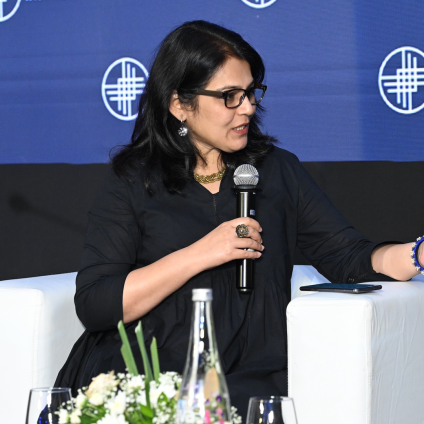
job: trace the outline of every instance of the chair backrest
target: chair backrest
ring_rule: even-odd
[[[23,423],[25,419],[29,390],[35,387],[47,387],[53,385],[58,372],[63,365],[73,345],[84,330],[82,325],[76,316],[73,299],[75,291],[75,281],[76,273],[55,275],[4,281],[0,282],[0,413],[1,421],[7,423]]]

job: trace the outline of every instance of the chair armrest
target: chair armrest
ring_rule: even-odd
[[[0,386],[0,415],[3,422],[24,422],[30,388],[52,386],[59,370],[63,365],[74,343],[84,330],[82,325],[76,316],[73,298],[75,291],[75,283],[76,273],[64,274],[5,281],[0,282],[0,376],[2,384]]]
[[[402,422],[410,424],[421,423],[424,416],[424,333],[422,329],[424,322],[424,279],[420,276],[408,282],[382,282],[383,290],[361,295],[321,292],[295,298],[287,307],[288,333],[288,372],[289,394],[294,400],[300,424],[386,424]]]
[[[294,265],[293,270],[291,282],[291,296],[292,300],[298,297],[311,294],[312,292],[301,291],[298,289],[302,286],[320,284],[323,283],[329,283],[331,282],[318,272],[313,266],[309,265]]]

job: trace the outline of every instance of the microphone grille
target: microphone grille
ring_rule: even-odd
[[[243,164],[238,167],[235,171],[233,177],[235,185],[252,185],[257,186],[259,179],[259,174],[256,168],[251,165],[247,164]]]

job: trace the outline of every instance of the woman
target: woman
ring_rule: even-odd
[[[77,278],[76,305],[77,313],[87,330],[76,344],[56,383],[76,389],[89,384],[91,378],[104,371],[124,371],[116,325],[123,318],[131,337],[137,321],[142,318],[147,344],[153,336],[157,337],[162,370],[182,372],[187,352],[191,312],[191,290],[197,287],[212,287],[214,291],[214,313],[218,342],[232,402],[244,416],[249,396],[257,395],[287,394],[287,362],[285,310],[290,297],[290,284],[295,246],[330,280],[340,282],[355,282],[378,279],[378,272],[403,281],[417,274],[410,261],[411,245],[376,245],[368,241],[344,220],[304,170],[295,156],[273,146],[275,139],[260,132],[257,110],[266,90],[263,84],[265,69],[259,54],[236,33],[204,21],[187,22],[167,36],[159,50],[143,95],[131,143],[113,158],[110,172],[91,212],[81,268]],[[261,191],[257,196],[257,220],[235,217],[235,197],[231,190],[233,170],[242,163],[250,163],[259,170]],[[249,296],[236,290],[234,259],[255,258],[255,289]],[[234,231],[239,224],[248,225],[249,237],[240,239]],[[424,254],[420,245],[420,261],[424,264]]]

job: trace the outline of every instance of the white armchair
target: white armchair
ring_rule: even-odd
[[[36,387],[47,387],[53,385],[58,372],[65,361],[74,343],[84,330],[75,313],[73,298],[75,291],[75,273],[30,278],[4,281],[0,282],[0,422],[10,424],[21,424],[25,422],[27,404],[30,389]]]
[[[424,420],[424,302],[424,278],[405,283],[391,282],[383,283],[383,290],[369,294],[354,295],[337,293],[318,293],[303,295],[297,288],[302,285],[315,284],[327,281],[310,266],[295,266],[292,281],[293,300],[288,306],[289,393],[294,399],[299,424],[422,424]],[[75,342],[83,331],[83,327],[76,316],[73,301],[76,273],[64,274],[0,282],[0,422],[19,424],[24,422],[29,391],[33,387],[51,386]]]
[[[312,267],[296,265],[292,280],[292,291],[294,298],[287,308],[288,330],[288,372],[289,394],[294,400],[299,424],[424,424],[424,279],[422,275],[408,282],[382,282],[383,289],[368,294],[316,293],[300,296],[298,286],[329,282]]]

